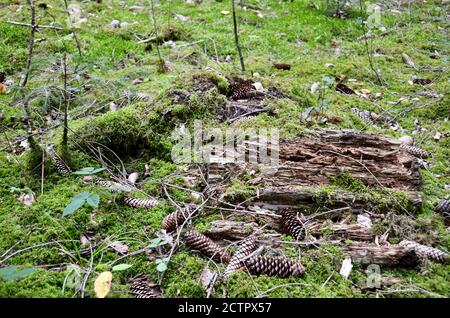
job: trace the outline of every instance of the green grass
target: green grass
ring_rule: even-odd
[[[0,70],[16,83],[0,96],[0,111],[3,115],[0,143],[0,255],[13,246],[13,251],[52,241],[62,241],[59,245],[32,248],[8,259],[4,265],[40,266],[38,271],[17,281],[0,281],[0,297],[71,297],[76,291],[64,284],[72,263],[86,272],[92,260],[94,271],[87,283],[87,295],[93,297],[93,280],[102,270],[108,270],[119,255],[105,247],[106,240],[119,240],[127,244],[132,252],[144,247],[160,228],[161,220],[175,209],[162,192],[160,180],[187,187],[181,179],[185,167],[170,163],[171,141],[169,137],[173,128],[182,123],[191,128],[195,119],[205,119],[204,126],[225,128],[228,124],[218,122],[213,114],[223,103],[227,88],[226,77],[240,74],[239,61],[232,34],[231,14],[223,15],[222,10],[231,11],[229,1],[204,0],[201,5],[191,5],[182,0],[155,2],[160,39],[172,29],[176,34],[176,47],[161,46],[162,57],[173,68],[173,72],[159,73],[155,42],[151,48],[138,42],[154,32],[147,9],[134,13],[112,1],[80,3],[89,19],[73,30],[44,29],[36,36],[46,40],[36,44],[29,83],[24,93],[37,93],[31,104],[34,120],[41,125],[46,124],[47,109],[61,110],[61,69],[52,67],[67,51],[70,71],[83,70],[80,78],[69,75],[74,96],[70,105],[70,162],[73,169],[100,165],[83,151],[86,144],[104,145],[119,154],[128,172],[138,171],[142,174],[147,163],[151,173],[138,181],[145,193],[159,198],[163,202],[152,210],[132,209],[120,204],[120,198],[90,184],[83,184],[79,176],[61,177],[51,170],[46,174],[41,195],[40,170],[31,176],[26,169],[26,155],[15,156],[9,150],[5,135],[10,140],[25,133],[17,86],[26,61],[29,29],[5,21],[29,22],[29,10],[24,0],[22,11],[8,0],[0,0]],[[415,135],[424,149],[431,153],[429,170],[421,170],[423,207],[413,225],[425,242],[449,250],[450,236],[440,217],[432,211],[435,204],[450,193],[443,185],[450,184],[450,146],[448,136],[434,141],[434,133],[450,131],[448,92],[450,88],[448,70],[447,7],[438,1],[412,4],[411,11],[404,7],[399,15],[383,8],[382,23],[389,33],[383,37],[380,30],[373,30],[377,37],[368,41],[374,63],[386,85],[378,86],[368,61],[357,9],[346,19],[337,19],[326,14],[325,1],[313,1],[321,5],[316,8],[308,0],[296,1],[270,1],[261,11],[262,17],[250,10],[238,12],[240,40],[247,69],[246,76],[261,82],[264,87],[276,86],[294,98],[270,103],[274,116],[263,114],[237,127],[278,127],[283,137],[292,137],[318,128],[357,129],[378,133],[397,138],[404,134],[412,135],[415,118],[425,130]],[[356,265],[348,280],[343,280],[338,273],[343,257],[338,249],[329,245],[319,249],[295,249],[286,244],[285,253],[294,258],[299,257],[306,269],[305,278],[250,277],[243,271],[232,277],[226,286],[217,285],[212,296],[221,297],[225,288],[228,297],[254,297],[266,292],[268,297],[375,297],[361,288],[366,280],[365,268]],[[204,297],[206,293],[200,284],[200,275],[208,261],[183,247],[172,258],[162,283],[166,297]],[[428,264],[422,270],[382,269],[383,275],[402,278],[402,283],[392,289],[408,291],[384,295],[388,297],[449,295],[448,265]],[[309,91],[311,84],[342,74],[357,81],[349,83],[356,89],[366,88],[384,97],[374,102],[355,95],[342,95],[330,88],[324,89],[324,98],[329,101],[323,112],[341,119],[339,123],[322,124],[316,119],[304,123],[300,116],[307,108],[320,105],[321,100]],[[378,203],[374,207],[385,213],[398,211],[388,204],[386,193],[368,188],[344,174],[336,178],[333,186],[316,189],[318,203],[324,204],[332,198],[334,189],[343,189],[370,196]],[[122,260],[133,266],[126,271],[114,273],[113,287],[110,297],[127,297],[127,280],[137,274],[145,271],[155,283],[160,278],[153,257],[141,254]],[[349,111],[353,107],[389,114],[396,117],[405,132],[367,125]],[[62,212],[73,196],[82,191],[98,193],[101,198],[99,209],[83,206],[72,216],[62,218]],[[59,1],[49,0],[50,9],[37,9],[39,24],[67,26],[67,16]],[[255,194],[255,187],[247,185],[245,176],[240,180],[235,180],[226,193],[229,197],[243,199]],[[80,235],[93,231],[99,244],[92,258],[81,255]],[[417,95],[424,87],[408,84],[414,76],[433,79],[433,84],[424,90],[444,95],[441,99]],[[192,92],[199,75],[213,78],[215,87],[206,93]],[[191,106],[175,103],[169,95],[174,88],[191,93]],[[60,143],[63,130],[56,128],[37,138],[41,144]],[[221,216],[218,212],[194,220],[194,226],[201,231]],[[18,197],[29,187],[36,193],[37,201],[30,207],[23,206]],[[128,91],[146,93],[150,101],[123,101],[122,96]],[[189,203],[195,199],[181,191],[170,188],[170,196]],[[271,65],[276,62],[292,64],[291,72],[276,70]],[[130,23],[127,28],[113,29],[108,24],[114,19]],[[416,62],[417,70],[402,62],[401,53],[406,53]],[[72,32],[76,33],[82,49],[82,58],[79,54]],[[174,14],[188,15],[190,21],[180,22]],[[374,224],[381,235],[389,224]],[[430,59],[429,53],[438,50],[441,59]],[[400,203],[405,199],[402,193],[391,193]],[[127,6],[142,5],[142,1],[129,0]],[[119,108],[116,112],[108,112],[111,102]],[[125,61],[125,69],[116,68],[120,60]],[[131,82],[139,77],[145,82],[135,85]],[[62,123],[59,116],[52,124]],[[262,3],[249,0],[254,6]]]

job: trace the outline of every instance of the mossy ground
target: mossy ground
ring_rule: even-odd
[[[450,138],[433,139],[435,132],[449,132],[448,19],[448,6],[436,0],[425,3],[413,2],[410,8],[400,7],[400,14],[383,7],[381,21],[388,32],[385,36],[379,28],[373,31],[378,37],[368,40],[374,63],[386,85],[379,86],[368,64],[365,43],[357,9],[346,20],[329,16],[321,1],[269,1],[258,16],[255,11],[239,9],[240,35],[248,76],[262,83],[264,87],[275,86],[294,97],[293,101],[280,101],[273,104],[274,117],[263,114],[238,126],[278,127],[283,137],[291,137],[312,129],[327,127],[359,129],[400,137],[402,132],[365,124],[349,110],[354,107],[395,116],[407,135],[413,132],[416,118],[423,129],[415,137],[431,155],[430,168],[421,171],[424,208],[412,224],[434,245],[449,250],[450,236],[440,217],[433,212],[433,206],[450,192],[443,187],[450,182]],[[36,44],[31,76],[26,93],[35,92],[32,105],[34,122],[44,126],[46,109],[61,110],[61,70],[53,67],[66,51],[70,69],[86,75],[71,78],[70,135],[71,165],[74,170],[99,164],[81,150],[85,144],[106,146],[120,155],[128,171],[143,171],[147,163],[151,172],[142,183],[142,189],[148,194],[162,198],[160,179],[169,178],[172,183],[184,184],[176,175],[184,168],[170,163],[170,132],[177,124],[186,123],[189,128],[195,119],[205,119],[205,125],[225,127],[226,123],[217,123],[212,112],[222,103],[226,89],[225,77],[239,74],[239,62],[233,40],[230,14],[222,14],[223,10],[231,11],[229,1],[206,0],[196,6],[181,1],[155,1],[161,39],[174,29],[176,47],[161,46],[161,54],[174,71],[159,73],[156,47],[137,43],[153,32],[147,9],[132,12],[115,1],[104,0],[99,4],[93,1],[85,3],[74,2],[83,8],[88,20],[75,30],[84,55],[79,56],[72,32],[44,29],[36,37],[46,39]],[[75,265],[85,272],[92,265],[95,271],[87,282],[87,296],[93,296],[93,277],[102,270],[109,269],[118,256],[101,243],[91,258],[80,255],[79,236],[89,230],[95,232],[100,241],[119,240],[129,245],[131,252],[145,247],[159,228],[163,217],[175,209],[167,199],[150,211],[117,205],[115,196],[97,187],[81,183],[78,176],[63,178],[52,172],[46,175],[41,195],[40,178],[26,171],[26,155],[16,156],[9,151],[7,141],[24,134],[21,109],[16,105],[19,77],[25,66],[29,31],[26,27],[9,24],[7,20],[29,23],[29,11],[25,1],[20,1],[20,6],[8,0],[0,0],[0,70],[16,83],[4,94],[0,94],[0,110],[3,115],[0,149],[0,255],[14,245],[13,251],[51,241],[60,243],[25,251],[7,260],[6,265],[35,266],[38,271],[17,281],[0,281],[0,297],[71,297],[76,291],[66,282]],[[275,297],[372,297],[360,288],[367,278],[364,268],[356,266],[348,280],[343,280],[338,273],[342,258],[338,249],[332,246],[306,250],[286,246],[286,255],[300,258],[307,270],[304,279],[252,277],[243,272],[232,277],[226,286],[217,286],[214,296],[245,297],[264,295]],[[402,282],[390,296],[449,296],[449,266],[425,264],[421,270],[382,269],[382,275],[400,277]],[[162,283],[166,296],[201,297],[206,295],[200,284],[200,275],[206,263],[200,256],[183,249],[172,258]],[[323,97],[328,101],[324,111],[327,115],[340,117],[340,123],[321,125],[319,120],[301,121],[301,114],[309,107],[324,103],[309,91],[311,84],[342,74],[356,80],[355,85],[384,95],[376,102],[354,95],[344,95],[324,86]],[[146,271],[154,282],[160,278],[155,262],[144,254],[124,259],[133,266],[125,272],[115,272],[111,297],[127,297],[127,278]],[[199,75],[214,78],[215,87],[206,94],[192,94],[189,107],[170,98],[169,92],[174,88],[190,90]],[[87,204],[70,217],[62,217],[62,211],[74,195],[82,191],[95,192],[101,196],[100,207],[94,211]],[[38,8],[39,24],[66,26],[66,13],[60,1],[48,0],[49,9]],[[418,94],[424,87],[409,84],[414,76],[433,79],[433,84],[424,90],[444,96],[431,98]],[[228,195],[250,197],[255,189],[247,186],[244,179],[235,181]],[[333,185],[353,191],[368,190],[353,180],[341,176]],[[60,143],[62,129],[51,130],[38,139],[41,144]],[[37,201],[30,207],[24,206],[17,198],[30,187],[37,194]],[[121,99],[125,92],[143,92],[151,98],[146,102]],[[218,215],[198,219],[194,225],[203,230]],[[418,68],[413,70],[402,62],[403,51],[412,57]],[[170,190],[173,197],[187,202],[193,199],[182,191]],[[274,62],[291,63],[291,71],[276,70],[272,66]],[[108,25],[114,19],[130,23],[128,27],[116,29]],[[128,6],[147,6],[147,1],[126,0]],[[123,107],[115,112],[108,112],[111,102]],[[175,18],[175,13],[190,17],[185,23]],[[440,59],[430,59],[429,54],[436,49],[440,54]],[[376,224],[381,234],[388,224]],[[131,84],[137,77],[143,81],[137,85]],[[123,69],[117,65],[122,59],[126,65]],[[257,1],[244,1],[258,6]],[[386,199],[379,193],[379,201]]]

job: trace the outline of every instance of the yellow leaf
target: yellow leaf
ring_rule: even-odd
[[[102,272],[97,278],[94,283],[94,290],[97,298],[105,298],[106,296],[109,292],[111,288],[112,283],[112,279],[113,277],[111,272],[107,271],[106,272]]]
[[[231,12],[224,10],[220,12],[224,15],[227,15]]]

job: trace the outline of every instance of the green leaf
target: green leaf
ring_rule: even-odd
[[[30,274],[36,271],[37,269],[33,267],[31,267],[23,269],[19,269],[19,266],[15,265],[11,265],[13,266],[9,266],[2,268],[0,268],[0,278],[2,278],[8,281],[18,279]]]
[[[163,272],[167,270],[167,263],[163,262],[160,259],[160,261],[156,268],[159,272]]]
[[[122,271],[127,269],[131,267],[132,267],[132,265],[126,264],[120,264],[118,265],[117,265],[113,267],[112,266],[112,271]]]
[[[126,185],[118,184],[119,183],[115,183],[111,185],[110,189],[112,190],[124,192],[131,192],[132,190],[132,188]]]
[[[77,196],[73,198],[69,205],[67,205],[63,211],[63,217],[68,215],[72,214],[82,206],[83,206],[86,201],[87,200],[83,197]]]
[[[91,194],[86,200],[86,201],[90,206],[94,208],[98,208],[100,199],[99,195],[95,194]]]
[[[84,192],[80,193],[74,196],[73,199],[74,200],[85,200],[91,195],[87,192]]]
[[[106,169],[106,168],[85,167],[73,173],[73,174],[82,175],[90,175],[95,174],[102,171]]]

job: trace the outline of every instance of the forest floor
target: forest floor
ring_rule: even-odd
[[[5,75],[0,86],[0,297],[95,297],[94,283],[101,272],[113,271],[112,287],[107,297],[131,297],[129,279],[143,273],[163,291],[163,297],[392,297],[448,297],[450,293],[449,266],[425,259],[415,268],[381,267],[382,286],[368,287],[368,265],[355,262],[347,280],[339,272],[352,238],[341,238],[328,227],[316,235],[309,233],[305,241],[312,245],[299,245],[290,235],[282,234],[279,245],[264,247],[267,255],[285,255],[301,262],[305,269],[303,277],[275,277],[250,275],[245,269],[234,274],[225,284],[217,280],[212,290],[206,286],[211,273],[224,268],[189,248],[174,236],[160,231],[164,217],[182,207],[200,206],[202,211],[186,224],[202,232],[210,230],[215,221],[231,220],[276,236],[277,230],[265,228],[263,220],[248,221],[241,211],[254,209],[249,203],[263,190],[251,170],[222,179],[218,188],[223,205],[207,202],[203,172],[194,165],[176,164],[171,160],[172,132],[177,127],[193,128],[195,120],[202,119],[204,127],[279,128],[280,136],[288,140],[324,129],[361,131],[392,137],[411,136],[415,144],[430,154],[420,169],[421,208],[413,210],[401,189],[390,193],[343,170],[324,184],[311,184],[309,189],[317,194],[312,205],[300,211],[324,222],[357,222],[357,215],[346,213],[331,220],[325,212],[335,209],[332,198],[341,190],[358,198],[371,197],[371,204],[362,208],[371,216],[373,236],[370,243],[395,244],[406,238],[447,252],[450,246],[450,231],[435,206],[450,195],[450,147],[448,47],[449,1],[380,1],[380,21],[369,32],[357,5],[337,12],[320,0],[270,1],[245,0],[245,7],[237,6],[239,34],[246,70],[242,75],[233,35],[231,1],[155,1],[156,36],[151,18],[150,1],[70,1],[68,10],[60,0],[35,1],[37,25],[45,26],[36,30],[27,84],[20,85],[28,67],[30,26],[31,12],[27,0],[0,0],[0,71]],[[285,97],[264,99],[268,111],[234,123],[222,111],[229,100],[230,78],[245,77],[265,87],[276,87]],[[140,174],[136,182],[115,189],[140,198],[157,198],[158,204],[150,209],[125,206],[121,196],[92,181],[96,176],[124,183],[132,172]],[[54,169],[46,151],[43,159],[27,144],[27,130],[31,121],[33,138],[44,151],[52,143],[74,173],[64,177]],[[363,120],[351,108],[389,116],[398,124],[394,126]],[[68,150],[61,154],[65,106],[68,101]],[[80,192],[86,195],[79,208],[67,207]],[[26,99],[31,119],[25,117],[23,104]],[[289,64],[287,71],[273,66],[279,63]],[[228,237],[219,244],[237,243]],[[404,62],[406,53],[415,65]],[[84,167],[105,168],[95,172]]]

